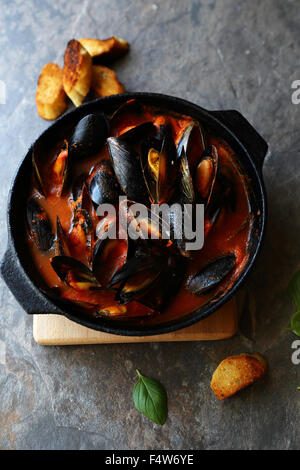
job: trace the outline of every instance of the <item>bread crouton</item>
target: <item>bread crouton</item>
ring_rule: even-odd
[[[107,63],[112,61],[126,54],[129,48],[128,42],[124,39],[115,37],[112,37],[104,40],[85,38],[80,39],[79,41],[83,46],[96,61],[97,62]]]
[[[263,357],[260,354],[257,353],[253,354],[243,354],[229,357],[222,361],[215,371],[212,378],[211,387],[218,399],[224,399],[229,397],[261,378],[265,373],[267,368],[267,364]]]
[[[86,95],[87,95],[90,89],[92,77],[92,60],[90,55],[86,49],[76,40],[74,39],[68,42],[64,57],[63,82],[64,90],[75,105],[78,106],[82,104]]]
[[[60,67],[55,63],[48,63],[43,67],[38,80],[38,84],[36,94],[36,105],[39,116],[48,120],[54,120],[64,112],[67,106],[66,99],[66,95],[63,86],[63,73]]]
[[[103,97],[124,92],[124,87],[118,80],[116,73],[112,70],[107,67],[99,65],[95,65],[91,68],[93,69],[92,80],[92,88],[99,97]]]

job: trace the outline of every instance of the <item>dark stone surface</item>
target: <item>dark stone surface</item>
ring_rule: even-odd
[[[2,1],[1,5],[0,26],[0,77],[7,85],[7,103],[0,106],[1,165],[0,246],[2,256],[6,246],[5,210],[9,185],[18,163],[30,144],[49,124],[38,117],[35,107],[36,82],[41,68],[48,61],[58,61],[61,65],[66,42],[73,37],[107,37],[116,34],[130,41],[131,53],[114,67],[128,90],[162,92],[183,97],[210,109],[237,109],[245,115],[269,142],[270,152],[265,162],[264,173],[269,199],[269,221],[266,241],[256,268],[243,290],[249,297],[254,327],[254,339],[250,340],[241,334],[223,342],[92,346],[44,348],[34,343],[32,336],[32,318],[25,315],[0,279],[0,448],[33,449],[230,449],[286,449],[299,448],[298,424],[300,417],[299,397],[296,388],[300,383],[300,368],[291,362],[291,345],[295,337],[284,330],[294,309],[286,294],[287,281],[299,266],[299,196],[300,107],[291,103],[291,82],[299,77],[300,6],[298,0],[214,0],[200,1],[160,0],[155,2],[127,0]],[[225,402],[218,402],[208,388],[211,375],[217,364],[229,354],[257,350],[264,354],[269,363],[269,373],[263,381]],[[161,428],[138,414],[133,405],[131,395],[136,378],[135,368],[161,380],[169,393],[169,418]]]

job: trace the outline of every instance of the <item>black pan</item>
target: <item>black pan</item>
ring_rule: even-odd
[[[215,311],[232,297],[248,275],[255,262],[264,235],[266,218],[266,198],[262,176],[262,168],[268,145],[243,116],[238,111],[209,111],[179,98],[153,93],[127,93],[96,100],[83,105],[73,110],[56,120],[38,139],[44,145],[51,145],[64,137],[66,130],[73,126],[86,114],[101,111],[110,114],[124,102],[135,97],[146,104],[153,105],[190,116],[214,131],[215,135],[226,140],[237,154],[243,173],[248,176],[251,203],[255,217],[251,238],[250,257],[242,273],[229,291],[215,302],[210,303],[180,318],[153,325],[143,325],[138,322],[90,318],[85,312],[65,304],[60,300],[54,300],[40,290],[41,280],[36,271],[27,247],[24,220],[25,206],[30,187],[32,167],[31,159],[32,145],[19,167],[13,181],[8,202],[8,247],[1,264],[2,276],[19,303],[28,314],[60,314],[80,324],[93,329],[115,334],[131,336],[142,336],[166,333],[186,327],[203,319]]]

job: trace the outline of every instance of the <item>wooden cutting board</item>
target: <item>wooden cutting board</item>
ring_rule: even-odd
[[[211,340],[218,340],[231,337],[237,332],[237,311],[235,298],[226,304],[213,314],[207,318],[196,324],[181,330],[166,334],[153,336],[139,337],[129,337],[104,333],[89,329],[71,321],[60,315],[34,315],[33,322],[33,336],[36,342],[42,345],[70,345],[93,344],[122,343],[162,342],[173,341],[188,341]]]

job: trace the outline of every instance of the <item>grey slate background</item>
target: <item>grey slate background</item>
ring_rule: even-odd
[[[0,255],[4,253],[7,239],[5,216],[7,195],[12,177],[21,158],[30,144],[49,124],[38,117],[35,107],[36,82],[42,65],[51,61],[62,62],[65,45],[73,37],[108,37],[114,34],[127,39],[131,45],[130,54],[115,66],[127,90],[161,92],[185,98],[209,109],[237,109],[245,115],[269,142],[270,152],[265,162],[264,175],[269,198],[269,221],[266,241],[260,259],[244,290],[250,301],[251,317],[255,324],[254,339],[249,340],[242,334],[223,342],[92,346],[44,348],[34,343],[32,336],[32,318],[25,315],[0,279],[0,448],[7,449],[259,449],[299,449],[299,403],[300,367],[291,363],[291,344],[296,337],[284,330],[294,309],[286,294],[287,281],[299,266],[299,196],[300,105],[291,104],[291,82],[300,78],[300,9],[298,0],[187,0],[107,0],[1,1],[0,30],[0,77],[7,85],[7,104],[0,106],[0,222]],[[264,354],[270,365],[269,373],[263,381],[227,401],[218,402],[208,388],[211,374],[220,361],[231,354],[257,350]],[[132,387],[136,380],[135,368],[160,380],[169,392],[169,418],[161,428],[136,412],[131,399]]]

